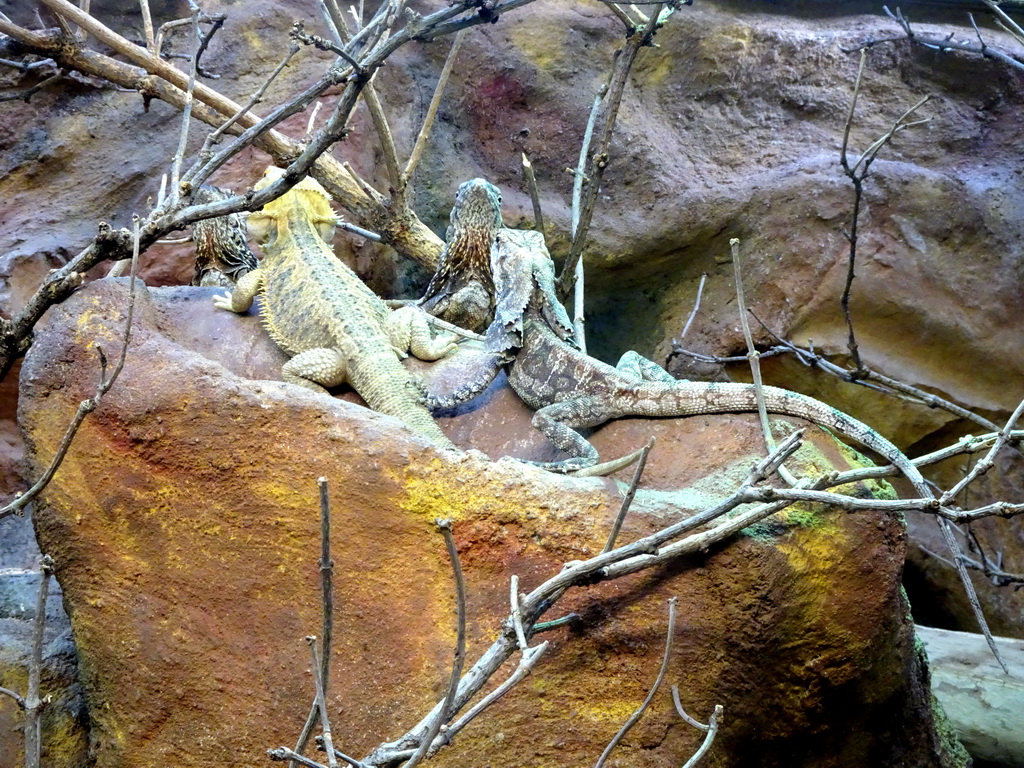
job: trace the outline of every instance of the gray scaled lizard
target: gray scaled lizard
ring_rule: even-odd
[[[214,297],[216,307],[240,313],[248,310],[257,294],[261,297],[260,312],[269,335],[292,358],[282,367],[283,380],[318,391],[347,382],[375,410],[396,417],[414,431],[447,448],[455,448],[438,427],[423,403],[424,394],[418,381],[398,360],[408,351],[423,360],[437,360],[457,347],[450,338],[433,338],[424,312],[411,306],[392,312],[328,246],[337,222],[326,192],[314,179],[305,178],[284,195],[249,216],[249,228],[265,252],[258,268],[241,278],[232,293]],[[262,189],[284,174],[279,168],[270,167],[255,188]]]
[[[501,194],[497,187],[481,177],[463,183],[457,191],[446,235],[446,241],[435,272],[423,296],[417,304],[432,315],[460,327],[481,333],[487,328],[493,316],[494,286],[491,275],[490,254],[495,235],[503,228],[501,209]]]
[[[575,343],[573,326],[556,294],[553,265],[540,232],[504,229],[496,235],[491,259],[496,292],[495,318],[488,330],[479,372],[452,394],[428,398],[427,405],[435,410],[450,409],[484,391],[502,367],[507,367],[510,386],[535,413],[532,423],[570,458],[539,465],[557,471],[572,471],[597,464],[597,450],[576,430],[595,427],[609,420],[628,416],[671,417],[716,413],[757,412],[758,406],[753,384],[676,380],[660,366],[634,352],[625,353],[615,368],[581,352]],[[820,401],[785,389],[767,386],[762,388],[768,412],[802,418],[857,441],[880,454],[906,474],[924,496],[932,496],[918,470],[894,445],[863,423]]]
[[[495,318],[487,330],[482,370],[449,396],[428,398],[428,406],[435,410],[451,408],[482,393],[503,366],[507,367],[510,386],[534,410],[533,425],[570,457],[561,461],[532,464],[555,471],[572,471],[597,464],[597,449],[575,430],[594,427],[612,419],[629,416],[670,417],[717,413],[757,412],[756,388],[750,384],[676,380],[658,365],[634,352],[626,352],[615,368],[580,352],[573,339],[573,325],[556,295],[553,265],[540,232],[503,230],[495,238],[491,261],[496,294]],[[933,509],[941,509],[922,473],[895,445],[863,423],[818,400],[780,388],[761,387],[768,412],[805,419],[865,445],[901,471],[922,498],[932,500]],[[978,622],[997,660],[1003,664],[986,622],[949,521],[939,515],[937,521]]]

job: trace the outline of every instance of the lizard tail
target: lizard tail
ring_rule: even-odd
[[[843,437],[857,441],[881,456],[899,470],[913,486],[922,499],[933,499],[936,510],[945,511],[920,471],[894,444],[862,422],[816,399],[783,389],[765,386],[763,390],[766,410],[772,413],[801,418],[838,433]],[[662,389],[661,395],[650,398],[641,396],[636,400],[637,410],[630,415],[669,416],[706,413],[755,412],[758,408],[755,386],[749,384],[679,382],[675,384],[648,384],[639,390]],[[941,515],[936,518],[942,536],[948,548],[976,620],[994,656],[1005,671],[1005,666],[985,618],[975,589],[962,558],[953,522]],[[665,408],[673,409],[674,413],[665,413]]]

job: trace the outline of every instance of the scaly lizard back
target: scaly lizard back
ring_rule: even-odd
[[[241,214],[236,213],[195,222],[192,226],[196,252],[195,272],[191,285],[231,287],[244,275],[257,268],[257,261],[247,243],[245,222]],[[231,198],[229,192],[213,186],[205,185],[198,188],[193,195],[193,203],[204,204]]]
[[[285,194],[249,217],[250,230],[263,245],[265,255],[258,268],[241,279],[232,295],[215,298],[217,306],[237,312],[246,311],[257,294],[261,294],[261,317],[270,336],[292,357],[282,370],[284,380],[320,391],[347,381],[372,409],[394,416],[443,447],[453,447],[422,404],[423,394],[419,384],[398,360],[408,349],[422,359],[435,360],[456,348],[450,339],[432,339],[423,312],[409,308],[393,313],[333,252],[326,242],[333,234],[336,219],[325,190],[315,181],[307,177]],[[281,170],[271,167],[255,188],[262,189],[281,176]]]
[[[491,275],[490,259],[491,247],[496,234],[503,226],[501,211],[501,195],[499,189],[481,177],[463,183],[457,191],[446,235],[446,243],[439,260],[437,268],[419,304],[425,311],[455,325],[474,331],[482,331],[488,327],[493,313],[494,284]]]

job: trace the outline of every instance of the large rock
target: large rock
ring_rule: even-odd
[[[409,728],[443,692],[453,640],[452,584],[435,517],[452,517],[469,590],[469,657],[472,662],[493,639],[508,608],[508,578],[516,573],[527,590],[558,571],[561,563],[597,553],[621,500],[613,480],[561,478],[520,464],[441,452],[394,421],[359,406],[273,381],[280,359],[255,319],[212,310],[206,288],[141,291],[127,361],[120,379],[83,427],[35,518],[41,544],[55,558],[78,645],[99,768],[145,765],[261,764],[264,749],[293,742],[309,707],[312,687],[303,635],[319,632],[317,476],[331,480],[336,596],[334,659],[329,700],[336,745],[357,755]],[[579,612],[579,622],[548,634],[554,648],[535,673],[436,759],[438,765],[520,766],[589,764],[642,699],[660,664],[669,595],[682,598],[669,682],[679,685],[686,708],[703,718],[720,702],[727,714],[710,762],[716,766],[962,766],[966,758],[938,734],[899,581],[906,538],[899,516],[839,514],[818,510],[782,514],[708,553],[598,587],[572,591],[551,615]],[[760,443],[755,420],[746,415],[658,421],[620,421],[599,430],[595,438],[606,454],[658,432],[650,485],[676,491],[641,491],[620,540],[628,541],[720,498],[750,469]],[[50,453],[77,401],[95,387],[98,344],[112,358],[118,353],[126,300],[126,280],[90,284],[48,315],[23,366],[21,417],[35,464]],[[612,760],[638,766],[679,765],[695,749],[701,735],[678,720],[665,690]],[[495,452],[497,425],[529,435],[526,411],[496,389],[489,403],[443,425],[458,443]],[[842,466],[850,453],[814,428],[796,471]],[[462,426],[481,422],[495,425],[486,432]]]
[[[867,9],[867,3],[817,4],[784,3],[702,3],[680,10],[657,38],[659,47],[641,52],[625,96],[586,256],[591,349],[607,360],[632,347],[685,374],[686,359],[671,352],[705,272],[708,276],[701,311],[685,346],[712,354],[740,352],[727,240],[742,237],[749,304],[773,331],[841,357],[846,334],[838,302],[846,272],[846,240],[853,191],[837,163],[858,57],[842,47],[899,33],[884,16],[840,15]],[[920,113],[931,122],[901,134],[876,162],[867,183],[852,309],[866,363],[986,414],[1003,419],[1024,393],[1006,382],[1024,381],[1024,352],[1017,322],[1024,308],[1020,286],[1024,166],[1018,142],[1022,74],[997,62],[895,44],[871,48],[851,142],[862,149],[925,93],[933,97]],[[535,163],[553,254],[565,254],[570,178],[590,106],[621,36],[620,25],[599,2],[539,2],[470,32],[413,189],[414,208],[440,233],[459,182],[483,174],[504,188],[508,224],[533,220],[519,172],[520,151]],[[34,95],[30,103],[8,101],[0,118],[0,190],[7,225],[0,234],[0,305],[16,310],[47,269],[60,264],[87,243],[100,219],[126,226],[133,211],[146,211],[177,144],[180,116],[157,101],[145,112],[138,96],[70,79]],[[293,20],[305,19],[310,30],[322,31],[315,3],[204,2],[204,10],[229,17],[205,55],[205,66],[223,76],[211,84],[243,103],[277,62]],[[765,366],[769,381],[808,391],[862,418],[911,452],[923,452],[976,427],[966,427],[939,411],[882,398],[783,361]],[[448,45],[440,43],[402,49],[376,79],[401,152],[411,148]],[[418,293],[426,280],[424,271],[358,238],[338,238],[338,252],[384,294]],[[339,153],[380,189],[387,189],[376,133],[361,109]],[[184,283],[192,273],[188,248],[157,245],[144,258],[144,273],[153,284]],[[266,104],[275,104],[314,79],[330,58],[310,48],[269,89]],[[1019,635],[1023,593],[996,592],[979,579],[979,589],[1002,632]],[[1024,559],[1024,536],[1018,523],[999,521],[986,544],[1015,571]],[[214,180],[236,189],[250,183],[267,161],[259,152],[244,152]],[[137,15],[120,3],[98,6],[97,15],[131,39],[141,39]],[[976,39],[962,14],[933,17],[961,27],[917,25],[920,32]],[[981,503],[1001,489],[1021,486],[1020,459],[1005,462],[1006,483],[976,489],[972,499]],[[922,551],[914,552],[921,574],[949,575]],[[0,70],[11,85],[30,85],[39,74]],[[284,122],[283,131],[302,137],[308,114]],[[984,29],[986,42],[1011,48],[1014,44],[1000,31]],[[951,486],[961,468],[948,466],[936,476],[941,486]],[[940,11],[915,7],[915,22]],[[173,16],[175,3],[156,11]]]

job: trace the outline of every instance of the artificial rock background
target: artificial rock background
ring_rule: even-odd
[[[696,3],[658,35],[659,48],[642,52],[627,89],[587,253],[591,351],[608,360],[633,347],[686,376],[691,366],[671,349],[693,304],[700,275],[709,275],[699,314],[684,347],[719,356],[742,351],[727,253],[729,237],[742,237],[748,303],[773,331],[841,355],[845,336],[839,309],[852,190],[836,163],[857,57],[841,47],[898,32],[888,21],[869,4]],[[863,148],[924,94],[933,96],[921,112],[931,122],[902,134],[881,156],[868,183],[852,308],[867,363],[1002,420],[1022,397],[1021,299],[1024,160],[1019,151],[1022,74],[994,62],[922,51],[899,43],[870,50],[852,146]],[[574,165],[590,102],[620,37],[617,24],[597,2],[540,2],[468,35],[416,184],[415,209],[441,233],[458,182],[482,174],[504,188],[506,223],[520,226],[532,217],[518,171],[520,151],[528,152],[537,170],[553,254],[564,253],[570,165]],[[82,248],[102,219],[121,227],[154,196],[176,146],[179,116],[157,101],[144,113],[140,97],[72,78],[22,101],[0,103],[0,306],[14,312],[43,273]],[[299,17],[320,28],[312,3],[204,3],[230,18],[211,46],[205,64],[223,76],[211,85],[243,101],[277,62],[288,27]],[[912,453],[924,452],[969,430],[938,412],[881,398],[777,358],[764,363],[769,380],[817,395],[867,421]],[[441,43],[402,50],[377,79],[401,148],[409,149],[447,48]],[[917,615],[939,625],[974,628],[947,568],[911,545],[909,573]],[[337,238],[337,251],[384,295],[415,294],[426,278],[422,270],[365,242]],[[349,139],[334,152],[385,189],[375,134],[360,111]],[[1022,595],[976,580],[994,629],[1000,634],[1022,636]],[[146,254],[143,273],[151,285],[185,283],[192,272],[187,249],[161,246]],[[13,421],[14,373],[4,382],[2,464],[6,488],[18,488],[20,443]],[[988,547],[1004,550],[1007,569],[1022,570],[1024,535],[1013,522],[992,521],[977,526]],[[972,504],[992,495],[1019,502],[1020,460],[1012,456],[983,480]],[[529,425],[483,414],[458,424],[457,440],[503,428],[511,436],[499,450],[524,443]],[[308,82],[329,60],[309,50],[270,91],[268,105]],[[135,3],[96,1],[95,15],[134,40],[141,37]],[[267,159],[251,151],[224,172],[217,182],[240,189],[262,169]],[[0,521],[0,538],[7,547],[28,537],[23,520]],[[936,551],[930,521],[911,521],[912,540]],[[964,19],[927,7],[911,10],[913,16],[962,25]],[[23,547],[3,561],[6,569],[25,570],[33,558]],[[634,446],[665,426],[627,424]],[[185,14],[175,3],[152,3],[160,21]],[[0,2],[0,9],[17,20],[32,12],[24,3]],[[5,621],[15,622],[32,589],[22,589]],[[6,69],[6,83],[26,85],[34,81]],[[294,137],[303,134],[306,115],[287,124]],[[707,427],[701,439],[714,446],[722,429]],[[703,376],[743,376],[743,371],[702,370]],[[711,473],[715,448],[699,453]],[[997,32],[985,32],[988,40],[1012,46]],[[936,475],[947,486],[957,466]]]

